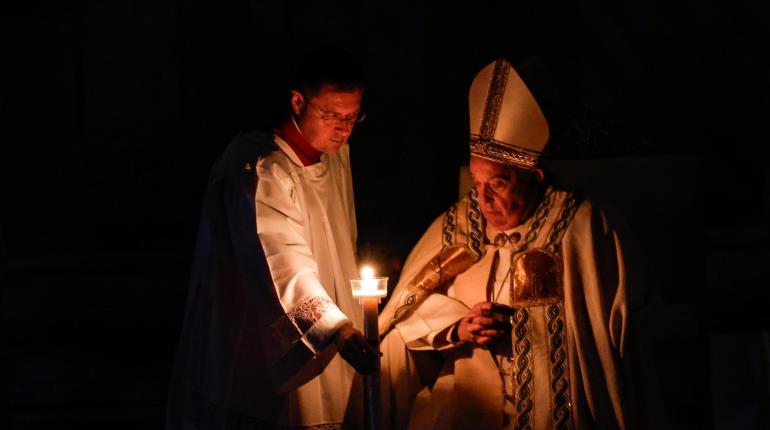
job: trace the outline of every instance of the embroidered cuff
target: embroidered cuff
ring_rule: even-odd
[[[287,316],[300,332],[303,342],[317,355],[328,343],[338,328],[350,321],[339,309],[328,296],[316,296],[305,300],[287,312]]]
[[[311,329],[316,322],[319,321],[330,308],[336,307],[329,297],[317,296],[305,300],[290,309],[287,313],[288,317],[299,330],[302,335]]]
[[[302,340],[317,354],[327,346],[338,329],[343,325],[351,322],[345,314],[341,312],[336,305],[331,304],[322,317],[307,331],[306,335]]]

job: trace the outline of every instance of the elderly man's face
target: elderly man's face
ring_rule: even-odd
[[[297,122],[300,130],[310,145],[317,150],[324,153],[335,153],[351,134],[361,107],[362,90],[346,91],[338,91],[330,85],[323,85],[318,93],[309,99],[297,91],[292,91],[291,106],[297,118]]]
[[[542,181],[543,172],[539,170],[529,171],[498,163],[479,157],[471,156],[470,163],[470,172],[473,178],[475,186],[478,192],[480,208],[487,221],[498,230],[503,231],[513,228],[524,222],[535,202],[538,184]]]

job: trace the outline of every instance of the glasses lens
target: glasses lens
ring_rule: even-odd
[[[328,122],[337,121],[349,123],[355,123],[355,124],[363,122],[366,118],[367,114],[360,112],[354,115],[347,116],[343,116],[338,113],[334,112],[330,112],[323,109],[319,107],[308,101],[308,103],[319,115],[323,121]]]

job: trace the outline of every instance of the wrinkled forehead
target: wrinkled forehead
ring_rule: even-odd
[[[479,156],[472,154],[470,158],[469,171],[475,177],[479,177],[481,176],[490,177],[509,173],[514,167],[501,163]]]
[[[534,171],[512,165],[491,160],[478,155],[472,154],[470,158],[469,170],[472,177],[475,181],[485,181],[494,178],[502,178],[514,180],[518,182],[526,179],[532,176]]]

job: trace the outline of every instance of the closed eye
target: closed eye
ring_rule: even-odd
[[[501,179],[494,179],[489,182],[489,184],[490,188],[496,192],[500,192],[505,190],[508,187],[509,183],[507,180]]]

